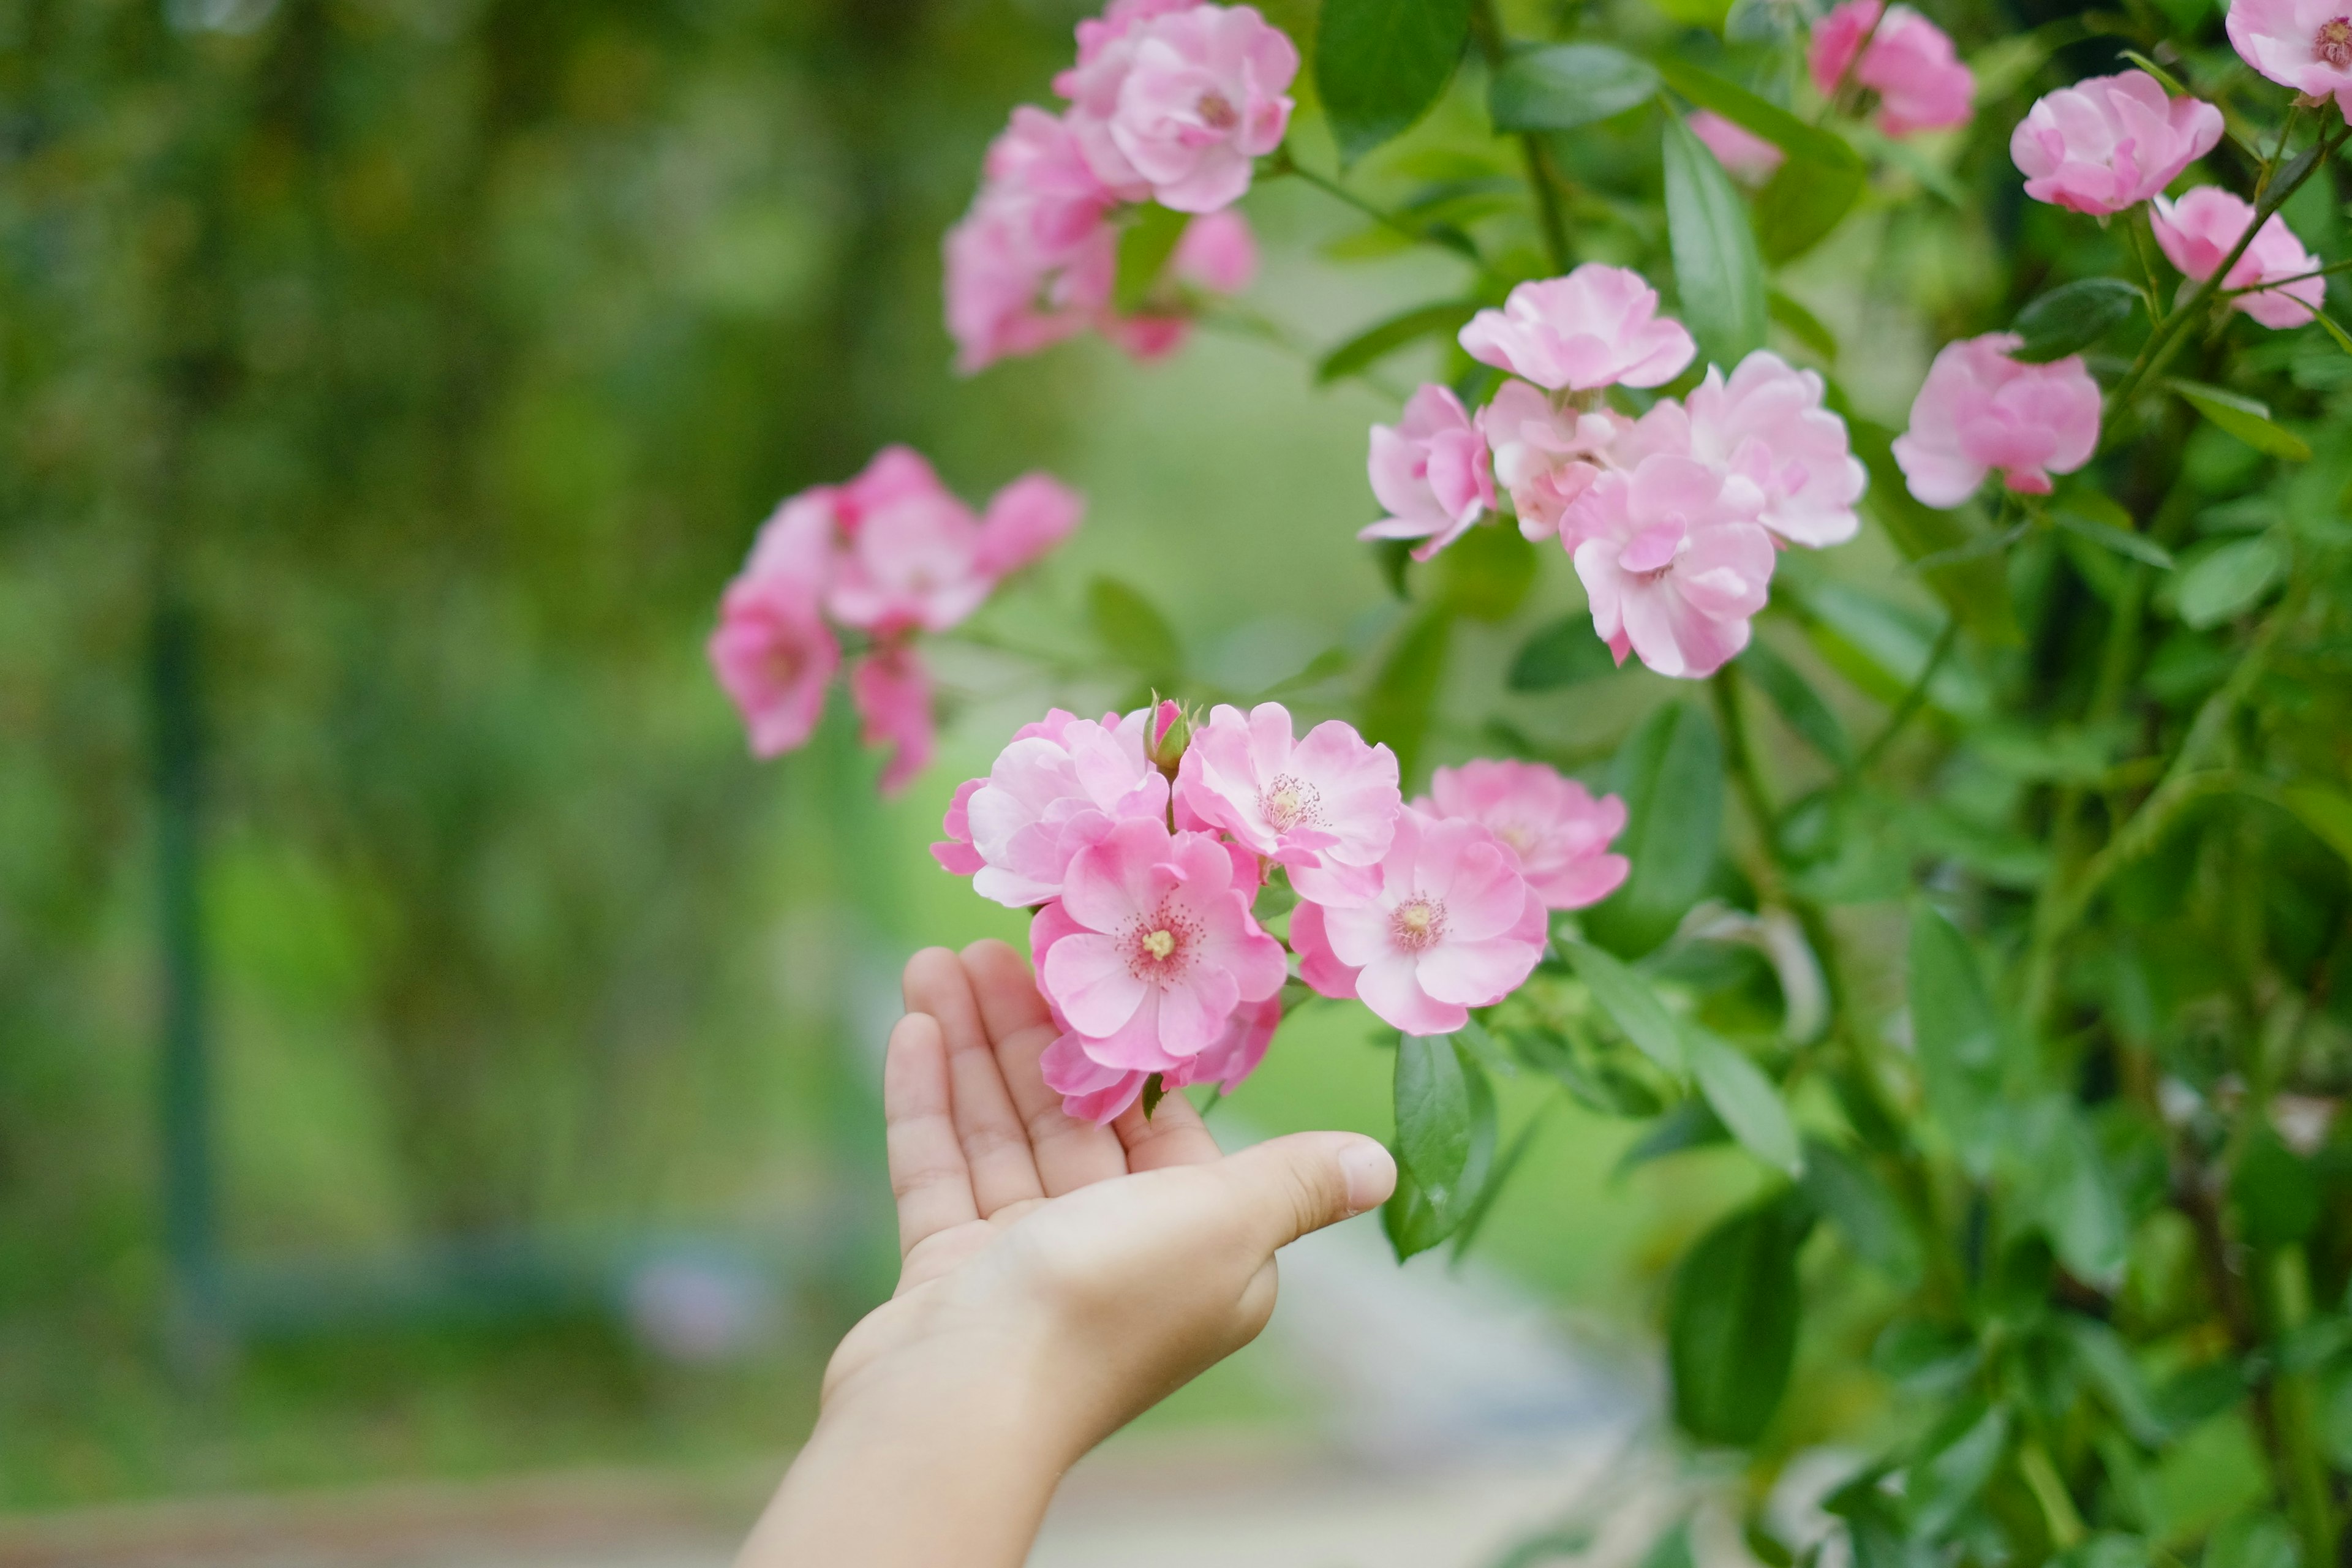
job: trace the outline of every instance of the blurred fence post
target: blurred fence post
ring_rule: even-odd
[[[167,567],[152,607],[150,692],[156,832],[157,921],[162,966],[159,1096],[161,1210],[169,1279],[166,1332],[167,1351],[174,1373],[189,1382],[208,1379],[224,1365],[230,1345],[217,1251],[202,872],[202,826],[204,742],[200,642],[196,613],[170,580]]]

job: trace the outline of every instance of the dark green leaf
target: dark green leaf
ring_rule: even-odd
[[[1709,109],[1778,146],[1793,160],[1823,165],[1863,166],[1859,154],[1838,135],[1803,121],[1789,111],[1724,79],[1678,58],[1661,56],[1654,62],[1663,79],[1679,94],[1703,108]]]
[[[1471,1137],[1470,1091],[1459,1056],[1449,1037],[1404,1036],[1399,1041],[1394,1069],[1394,1108],[1400,1155],[1433,1207],[1442,1212],[1455,1201],[1468,1158]]]
[[[1147,202],[1137,209],[1135,217],[1119,235],[1114,297],[1117,309],[1123,314],[1134,314],[1145,305],[1157,288],[1192,216]]]
[[[2226,622],[2254,605],[2284,574],[2284,563],[2278,546],[2265,534],[2226,543],[2198,558],[2179,577],[2176,604],[2182,622],[2201,630]]]
[[[2268,405],[2216,386],[2170,378],[2162,384],[2194,406],[2206,419],[2262,453],[2295,461],[2309,461],[2312,449],[2301,437],[2272,422]]]
[[[1692,1149],[1717,1146],[1729,1142],[1730,1133],[1703,1097],[1683,1100],[1664,1114],[1622,1155],[1612,1172],[1612,1179],[1620,1178],[1641,1165]]]
[[[1350,163],[1409,128],[1440,98],[1451,79],[1468,39],[1473,0],[1324,0],[1315,42],[1314,79],[1343,163]]]
[[[1870,1355],[1871,1367],[1904,1391],[1924,1396],[1938,1396],[1951,1391],[1972,1376],[1982,1360],[1976,1342],[1965,1332],[1915,1317],[1898,1317],[1889,1323],[1874,1342]]]
[[[1093,630],[1108,653],[1162,689],[1172,689],[1182,680],[1183,660],[1181,645],[1171,626],[1153,605],[1135,589],[1111,577],[1096,577],[1089,585],[1087,605]]]
[[[2022,1184],[2029,1209],[2064,1266],[2077,1278],[2106,1289],[2121,1284],[2129,1227],[2113,1176],[2090,1130],[2072,1100],[2055,1094],[2029,1106],[2021,1115],[2012,1109],[2004,1119],[2010,1129],[2021,1136],[2026,1163]]]
[[[2053,514],[2057,526],[2106,550],[2164,571],[2170,571],[2176,563],[2168,551],[2146,535],[2083,515],[2080,511],[2061,506]]]
[[[1438,604],[1423,609],[1406,623],[1382,663],[1364,702],[1362,731],[1369,741],[1389,745],[1398,758],[1402,778],[1411,789],[1444,670],[1454,619],[1451,608]]]
[[[1932,907],[1923,902],[1914,908],[1908,952],[1909,1008],[1913,1036],[1930,1111],[1939,1120],[1979,1176],[1986,1173],[2000,1079],[1999,1026],[1974,953],[1966,938]]]
[[[1865,420],[1849,417],[1848,427],[1853,451],[1867,468],[1870,481],[1864,502],[1906,559],[1916,562],[1969,544],[1975,532],[1960,513],[1927,508],[1908,492],[1904,474],[1892,457],[1893,432]],[[2011,605],[2007,573],[2000,560],[1987,558],[1922,571],[1920,577],[1979,643],[1989,647],[2021,645],[2023,639]]]
[[[1490,1084],[1479,1064],[1439,1037],[1421,1043],[1453,1058],[1463,1089],[1466,1126],[1459,1174],[1445,1187],[1432,1189],[1415,1178],[1410,1162],[1401,1156],[1399,1187],[1383,1211],[1383,1226],[1401,1260],[1433,1247],[1461,1231],[1479,1210],[1495,1181],[1494,1173],[1498,1123],[1497,1110]],[[1404,1071],[1402,1053],[1412,1037],[1400,1042],[1400,1075]],[[1400,1155],[1403,1141],[1403,1121],[1400,1115]]]
[[[1759,637],[1755,637],[1737,658],[1739,666],[1766,695],[1790,727],[1826,759],[1843,768],[1852,761],[1853,751],[1842,723],[1801,673],[1785,660]]]
[[[1695,334],[1705,358],[1730,366],[1765,342],[1767,314],[1762,264],[1746,206],[1721,164],[1679,118],[1669,116],[1664,124],[1664,160],[1668,234],[1683,321]]]
[[[1815,644],[1833,666],[1865,690],[1892,703],[1909,691],[1926,670],[1943,626],[1908,605],[1843,583],[1828,582],[1790,594],[1790,601],[1805,620]],[[1980,721],[1989,713],[1992,699],[1980,673],[1968,661],[1947,656],[1927,686],[1927,700],[1936,710],[1959,717]]]
[[[1833,231],[1853,208],[1865,188],[1866,172],[1858,162],[1822,163],[1792,157],[1780,165],[1756,197],[1755,235],[1763,259],[1779,266],[1805,253]]]
[[[1625,1037],[1662,1069],[1679,1076],[1684,1067],[1683,1045],[1674,1020],[1644,980],[1611,953],[1582,942],[1565,941],[1560,945],[1600,1007]]]
[[[1583,913],[1584,928],[1595,942],[1622,955],[1637,956],[1653,949],[1671,934],[1706,887],[1715,863],[1724,810],[1720,745],[1712,723],[1701,710],[1687,703],[1671,701],[1655,710],[1622,745],[1612,765],[1610,789],[1627,802],[1629,825],[1614,847],[1632,861],[1632,872],[1619,892]]]
[[[1479,309],[1475,301],[1443,301],[1415,308],[1375,324],[1332,350],[1317,367],[1316,382],[1322,385],[1353,375],[1407,345],[1430,336],[1452,337]]]
[[[2323,1196],[2319,1175],[2312,1163],[2294,1153],[2266,1123],[2256,1123],[2231,1173],[2231,1195],[2237,1211],[2244,1242],[2256,1247],[2274,1247],[2300,1242],[2321,1217]]]
[[[2310,829],[2352,867],[2352,797],[2327,786],[2312,784],[2287,784],[2280,793],[2284,804]]]
[[[2262,1511],[2239,1514],[2221,1523],[2211,1533],[2202,1561],[2204,1568],[2297,1568],[2298,1555],[2294,1536],[2284,1520],[2273,1512]]]
[[[1491,525],[1471,528],[1434,560],[1439,596],[1457,613],[1469,618],[1491,623],[1507,619],[1524,600],[1534,583],[1538,559],[1535,547],[1515,526]]]
[[[1805,1166],[1800,1190],[1837,1229],[1853,1253],[1878,1268],[1899,1288],[1909,1288],[1919,1279],[1925,1260],[1918,1237],[1895,1197],[1865,1162],[1845,1150],[1819,1138],[1808,1138],[1804,1146]]]
[[[1590,615],[1580,611],[1538,629],[1521,646],[1506,678],[1508,689],[1523,692],[1550,690],[1612,673],[1619,668],[1607,645],[1595,634]]]
[[[2091,347],[2125,321],[2142,300],[2139,291],[2119,279],[2092,278],[2068,283],[2038,297],[2021,310],[2011,329],[2024,340],[2021,346],[2010,352],[2011,358],[2023,363],[2043,364]]]
[[[1458,1264],[1474,1244],[1495,1204],[1533,1142],[1542,1120],[1540,1112],[1524,1125],[1498,1161],[1495,1159],[1475,1189],[1475,1195],[1454,1235],[1451,1258]],[[1471,1166],[1475,1170],[1483,1163],[1476,1158],[1475,1136]]]
[[[1141,1092],[1141,1101],[1144,1116],[1148,1121],[1156,1110],[1158,1105],[1165,1097],[1167,1091],[1160,1074],[1153,1073],[1147,1078]]]
[[[1413,541],[1402,539],[1381,539],[1371,542],[1370,550],[1382,579],[1395,598],[1409,601],[1412,595],[1409,590],[1408,576],[1412,563],[1411,557]]]
[[[1648,63],[1612,47],[1592,44],[1565,44],[1519,49],[1495,76],[1488,97],[1494,128],[1499,132],[1567,130],[1617,115],[1652,98],[1659,89],[1660,76]]]
[[[1985,1487],[2003,1455],[2009,1433],[2007,1418],[2000,1409],[1985,1409],[1980,1402],[1947,1418],[1932,1439],[1928,1449],[1910,1469],[1906,1494],[1916,1531],[1923,1539],[1935,1540],[1945,1536]]]
[[[2163,1445],[2169,1431],[2157,1415],[2152,1394],[2126,1342],[2113,1328],[2100,1321],[2069,1313],[2063,1319],[2069,1342],[2091,1384],[2136,1441],[2151,1449]]]
[[[1801,1174],[1804,1165],[1798,1135],[1785,1105],[1773,1083],[1749,1058],[1706,1031],[1692,1027],[1685,1030],[1685,1047],[1694,1078],[1705,1098],[1743,1147],[1766,1164],[1791,1177]]]
[[[1835,362],[1840,353],[1836,337],[1819,318],[1790,296],[1777,289],[1768,290],[1767,304],[1769,316],[1823,362]]]
[[[1732,1215],[1704,1236],[1677,1266],[1671,1287],[1667,1327],[1675,1420],[1701,1442],[1737,1446],[1750,1444],[1760,1436],[1780,1402],[1791,1368],[1800,1313],[1795,1255],[1805,1227],[1790,1203],[1777,1198]]]

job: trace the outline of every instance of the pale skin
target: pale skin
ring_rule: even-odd
[[[1171,1093],[1147,1120],[1135,1106],[1107,1128],[1066,1117],[1037,1065],[1056,1034],[1023,959],[993,942],[918,952],[904,973],[907,1012],[891,1035],[883,1082],[888,1158],[900,1228],[902,1271],[895,1294],[846,1335],[827,1366],[818,1424],[742,1551],[738,1568],[1019,1568],[1063,1472],[1107,1435],[1258,1334],[1275,1307],[1277,1249],[1304,1234],[1379,1205],[1394,1187],[1395,1165],[1378,1142],[1344,1131],[1291,1134],[1224,1157],[1183,1095]]]

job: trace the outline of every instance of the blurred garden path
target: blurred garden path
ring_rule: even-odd
[[[1202,1429],[1125,1435],[1083,1463],[1066,1481],[1033,1560],[1035,1568],[1486,1568],[1515,1542],[1558,1521],[1628,1448],[1652,1400],[1647,1373],[1605,1366],[1499,1275],[1428,1257],[1400,1271],[1371,1220],[1325,1231],[1285,1253],[1282,1302],[1269,1333],[1277,1368],[1324,1419],[1309,1430]],[[492,1483],[380,1489],[358,1494],[159,1503],[0,1524],[0,1568],[724,1568],[782,1464],[773,1460],[729,1476],[586,1473]],[[1642,1521],[1625,1517],[1632,1497],[1610,1499],[1618,1527],[1638,1533]]]

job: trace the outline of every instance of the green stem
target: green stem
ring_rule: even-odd
[[[1486,260],[1468,238],[1451,233],[1444,237],[1403,216],[1382,208],[1350,191],[1344,184],[1297,162],[1285,145],[1271,157],[1265,171],[1266,178],[1293,174],[1311,186],[1334,197],[1360,213],[1414,243],[1433,245],[1465,258],[1484,268]]]
[[[1906,691],[1879,732],[1872,739],[1845,772],[1849,781],[1864,775],[1880,760],[1910,721],[1925,708],[1931,683],[1956,643],[1959,625],[1957,616],[1948,619],[1916,681]]]
[[[1564,273],[1572,266],[1573,255],[1561,201],[1561,185],[1538,133],[1526,132],[1520,138],[1526,177],[1535,203],[1539,226],[1550,262],[1558,272]],[[1499,71],[1508,58],[1509,43],[1494,0],[1481,0],[1472,13],[1472,31],[1490,71]]]

